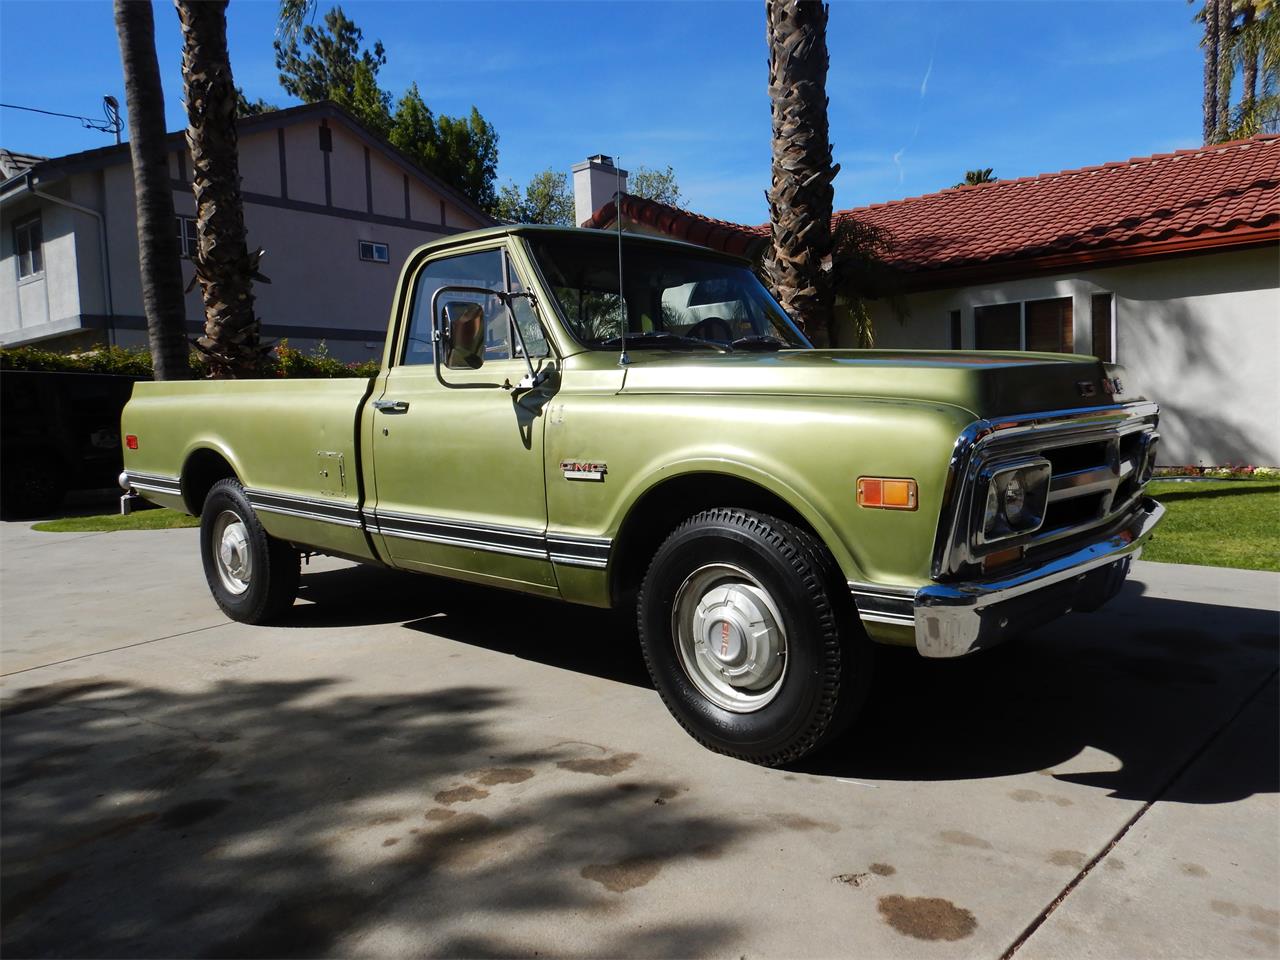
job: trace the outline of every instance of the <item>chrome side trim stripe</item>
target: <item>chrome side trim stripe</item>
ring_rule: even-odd
[[[607,567],[612,544],[611,538],[548,533],[534,529],[485,524],[390,511],[367,515],[368,527],[385,536],[545,560],[558,564],[603,569]],[[251,487],[244,492],[256,511],[358,528],[366,522],[366,517],[356,503],[288,494]],[[134,490],[181,495],[180,478],[125,472],[129,487]]]
[[[914,602],[916,593],[915,588],[848,581],[848,587],[854,598],[861,619],[865,621],[910,626],[915,622]]]
[[[551,559],[556,563],[601,569],[607,566],[612,543],[610,538],[572,536],[561,534],[548,534],[546,538]]]
[[[608,538],[582,537],[560,534],[547,534],[539,530],[499,525],[492,525],[396,512],[378,511],[373,518],[375,529],[385,536],[443,544],[509,555],[547,559],[554,563],[603,569],[607,566],[612,541]]]
[[[137,491],[146,491],[177,495],[181,494],[180,478],[129,472],[125,472],[129,487]]]
[[[254,509],[263,512],[310,519],[356,528],[362,526],[360,511],[356,505],[348,502],[289,495],[256,489],[246,489],[246,495]]]

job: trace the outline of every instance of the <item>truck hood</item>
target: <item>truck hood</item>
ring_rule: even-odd
[[[952,404],[985,418],[1044,410],[1107,405],[1141,398],[1125,380],[1123,369],[1086,356],[1059,354],[858,350],[801,350],[760,353],[738,352],[721,354],[632,350],[623,385],[623,393],[670,393],[837,396],[908,400]],[[616,365],[616,355],[596,353],[594,357],[606,357]],[[1114,378],[1120,378],[1121,391],[1114,391]]]

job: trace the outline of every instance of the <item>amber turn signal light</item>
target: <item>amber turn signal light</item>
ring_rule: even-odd
[[[857,480],[857,502],[861,507],[906,510],[916,510],[918,501],[917,482],[913,479],[879,478],[864,477]]]
[[[138,439],[136,435],[126,435],[126,447],[131,450],[138,450]]]

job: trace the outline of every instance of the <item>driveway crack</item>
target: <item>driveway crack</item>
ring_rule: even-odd
[[[1184,761],[1159,788],[1154,796],[1140,807],[1121,827],[1103,849],[1087,862],[1059,893],[1030,923],[1001,956],[1000,960],[1010,960],[1022,946],[1044,923],[1098,864],[1102,862],[1128,833],[1156,803],[1160,801],[1188,771],[1222,736],[1239,718],[1250,704],[1277,678],[1280,670],[1272,670],[1240,703],[1237,707]]]

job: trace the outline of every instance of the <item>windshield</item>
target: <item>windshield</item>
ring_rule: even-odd
[[[694,349],[761,349],[806,348],[810,345],[753,273],[746,266],[691,251],[623,238],[623,263],[627,348]],[[624,312],[619,298],[617,238],[605,236],[552,235],[526,238],[576,340],[593,349],[619,348]]]

